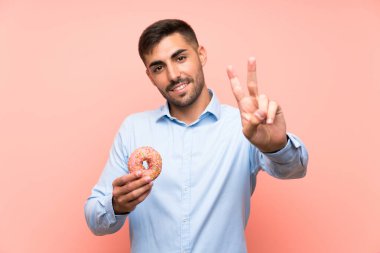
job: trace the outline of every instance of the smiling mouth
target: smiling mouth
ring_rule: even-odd
[[[185,82],[181,82],[177,84],[171,89],[170,90],[170,91],[174,91],[174,92],[183,90],[190,82],[188,81],[183,81]]]

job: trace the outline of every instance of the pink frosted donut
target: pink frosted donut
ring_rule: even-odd
[[[161,171],[162,167],[162,159],[159,153],[154,149],[150,147],[146,146],[145,147],[141,147],[133,151],[128,161],[128,168],[130,172],[141,170],[143,176],[149,176],[153,180],[158,177]],[[148,168],[145,168],[143,162],[146,161]]]

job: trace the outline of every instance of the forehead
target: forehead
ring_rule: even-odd
[[[149,65],[150,62],[159,60],[164,61],[170,58],[177,50],[182,49],[189,49],[187,50],[193,49],[192,45],[186,41],[184,37],[180,34],[178,33],[174,33],[174,34],[164,37],[158,44],[154,46],[151,53],[146,55],[145,54],[146,65]]]

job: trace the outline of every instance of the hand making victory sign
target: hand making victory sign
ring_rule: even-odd
[[[258,93],[258,89],[256,73],[256,60],[251,56],[248,61],[247,84],[249,95],[245,94],[244,90],[232,66],[228,66],[227,73],[230,80],[232,90],[237,101],[241,116],[243,129],[243,133],[249,141],[263,152],[274,152],[284,148],[287,142],[286,129],[286,125],[283,113],[279,105],[275,101],[269,100],[266,95]]]

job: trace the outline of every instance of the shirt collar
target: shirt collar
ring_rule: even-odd
[[[209,94],[211,95],[211,99],[208,105],[204,111],[200,116],[199,119],[201,119],[210,114],[214,116],[216,120],[219,120],[220,116],[221,108],[221,106],[214,92],[210,89],[208,89]],[[157,110],[156,121],[158,121],[166,117],[173,120],[176,119],[170,114],[168,102],[167,102],[163,105]]]

